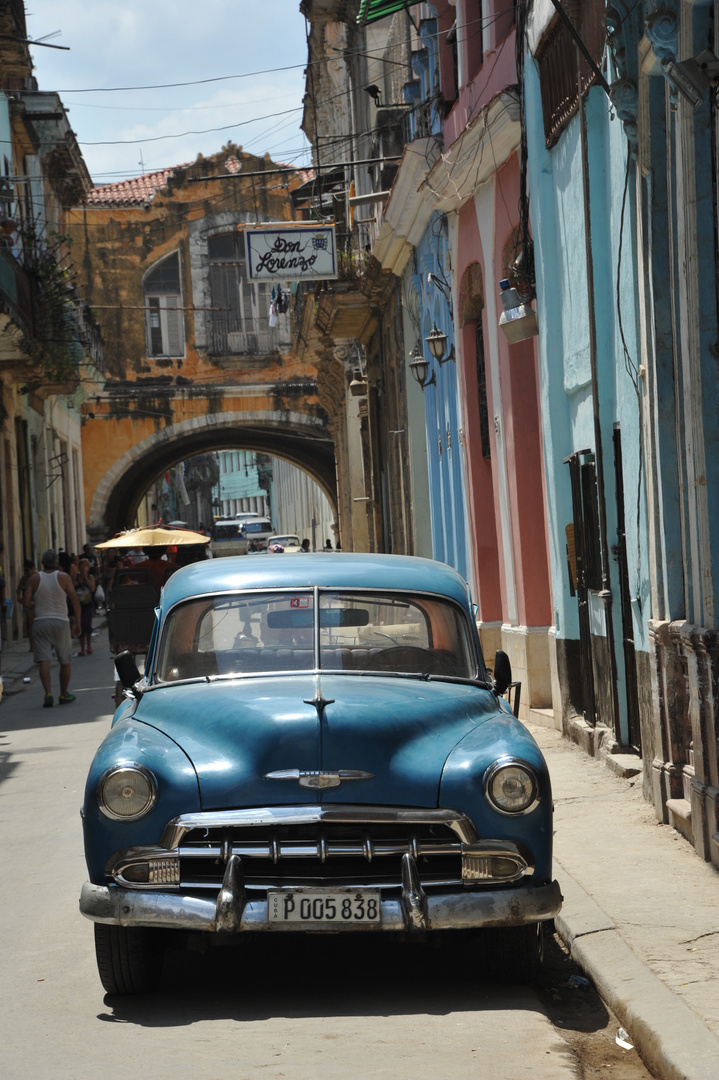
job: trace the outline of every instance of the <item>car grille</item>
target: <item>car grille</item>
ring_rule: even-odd
[[[221,884],[229,856],[236,855],[242,859],[245,888],[264,889],[279,886],[362,886],[401,887],[401,859],[407,852],[414,857],[422,884],[427,887],[462,883],[461,844],[457,835],[447,824],[433,822],[393,823],[318,823],[189,830],[176,851],[180,864],[180,888],[218,890]]]

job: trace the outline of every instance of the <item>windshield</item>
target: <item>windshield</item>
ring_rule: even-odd
[[[376,672],[468,678],[476,678],[477,664],[469,624],[463,612],[451,602],[433,597],[394,593],[319,591],[319,610],[312,590],[201,597],[176,606],[169,614],[163,628],[157,667],[157,680],[165,682],[212,676],[304,671],[316,669],[349,672]],[[315,661],[315,635],[319,638],[318,665]]]
[[[241,536],[241,524],[235,521],[229,521],[216,524],[215,529],[215,540],[222,541],[237,539]]]

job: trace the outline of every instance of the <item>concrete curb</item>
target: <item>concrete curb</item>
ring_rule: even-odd
[[[684,1002],[667,987],[636,955],[623,939],[613,922],[570,875],[562,869],[557,875],[564,898],[564,907],[555,920],[556,929],[576,962],[592,980],[600,994],[626,1029],[646,1065],[658,1080],[716,1080],[719,1075],[719,1040]]]

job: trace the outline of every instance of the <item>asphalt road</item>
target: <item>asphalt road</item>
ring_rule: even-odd
[[[0,1067],[4,1080],[79,1080],[106,1075],[145,1075],[155,1080],[170,1078],[258,1080],[363,1080],[380,1076],[398,1080],[465,1080],[469,1077],[497,1080],[574,1080],[582,1074],[573,1050],[547,1017],[538,997],[529,989],[483,985],[470,956],[462,947],[447,952],[426,946],[399,946],[375,939],[358,942],[338,937],[272,938],[255,945],[197,955],[170,953],[160,992],[142,999],[105,998],[96,972],[91,924],[78,914],[78,894],[85,875],[79,812],[88,765],[112,718],[112,666],[103,633],[92,656],[74,660],[71,688],[78,696],[75,704],[44,710],[38,678],[0,705],[0,824],[2,840],[0,895],[3,947],[0,953]]]

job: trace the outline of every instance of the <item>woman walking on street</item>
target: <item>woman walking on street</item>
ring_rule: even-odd
[[[80,650],[77,656],[92,655],[92,628],[94,613],[94,595],[96,587],[96,579],[91,570],[89,560],[84,557],[79,560],[77,577],[74,583],[81,610]]]

